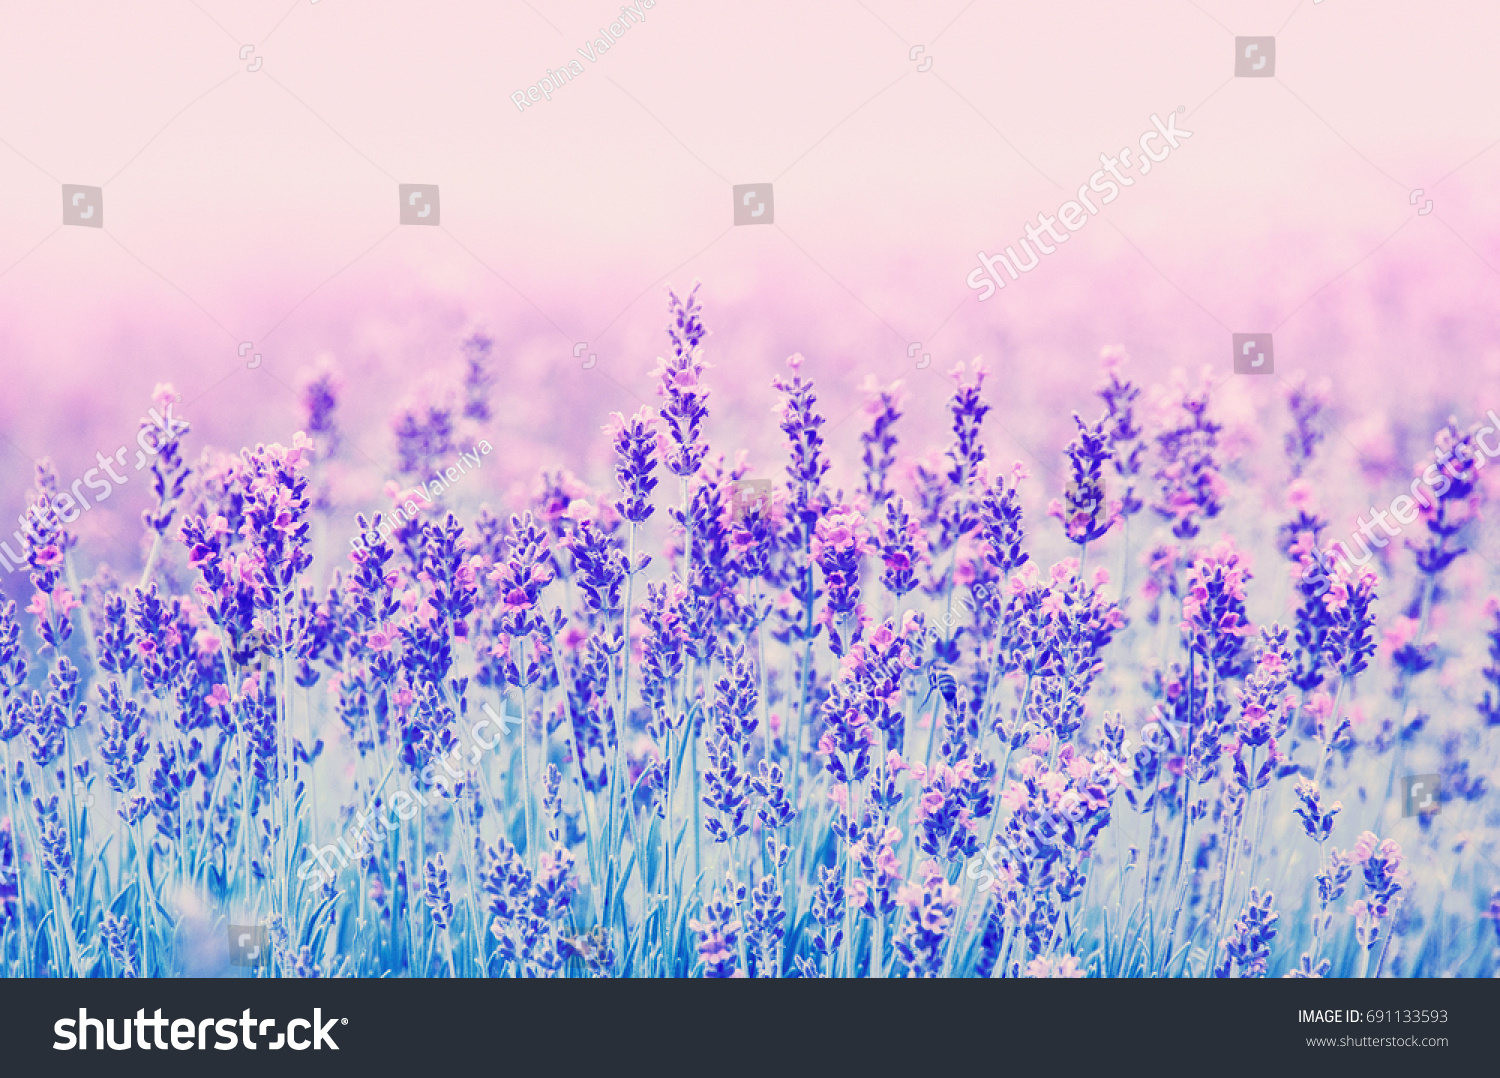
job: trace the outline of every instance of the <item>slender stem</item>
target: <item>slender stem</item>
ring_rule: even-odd
[[[23,964],[23,975],[32,976],[29,933],[27,926],[27,911],[25,887],[26,874],[20,857],[20,834],[13,832],[13,848],[16,868],[18,924]],[[12,786],[14,771],[10,742],[5,741],[6,780],[5,785],[9,814],[13,823],[20,818],[17,796]]]
[[[1228,840],[1224,854],[1224,862],[1219,909],[1215,919],[1214,935],[1210,942],[1214,950],[1214,958],[1211,962],[1216,960],[1222,937],[1226,913],[1233,884],[1233,874],[1237,862],[1243,822],[1250,809],[1249,796],[1231,821],[1225,821]],[[1252,747],[1249,775],[1254,779],[1257,749]]]
[[[1311,967],[1315,968],[1319,962],[1322,942],[1322,932],[1327,909],[1327,902],[1323,901],[1320,893],[1320,910],[1313,923],[1313,944],[1310,960]],[[1325,840],[1321,838],[1318,842],[1319,858],[1319,874],[1326,872],[1327,864],[1326,859]]]
[[[1415,675],[1403,671],[1400,681],[1400,690],[1394,741],[1385,791],[1377,810],[1374,828],[1378,834],[1383,829],[1385,812],[1391,801],[1396,776],[1399,772],[1404,753],[1404,734],[1410,702],[1410,692]],[[1419,624],[1412,640],[1420,640],[1426,631],[1433,605],[1432,601],[1436,586],[1435,574],[1428,574],[1423,577]],[[1442,537],[1439,546],[1440,553],[1446,545],[1446,537]]]
[[[141,824],[138,820],[132,827],[136,849],[137,871],[138,908],[140,920],[142,971],[142,977],[151,977],[150,954],[150,935],[147,911],[147,895],[149,877]]]
[[[843,904],[843,923],[842,966],[845,977],[855,977],[856,973],[853,964],[853,943],[852,939],[854,923],[848,899],[852,882],[853,859],[847,844],[842,852],[845,900]],[[846,784],[846,806],[849,810],[849,822],[851,828],[858,826],[857,787],[852,780]],[[846,775],[852,775],[853,765],[849,754],[841,753]]]
[[[1143,908],[1149,904],[1151,879],[1151,867],[1157,834],[1156,820],[1157,812],[1160,802],[1159,777],[1152,778],[1151,811],[1148,830],[1146,855],[1144,861],[1142,904]]]
[[[788,769],[790,782],[790,797],[793,804],[800,804],[798,797],[802,759],[802,737],[810,691],[809,681],[813,674],[813,635],[814,623],[813,592],[814,574],[811,550],[812,528],[804,523],[804,582],[806,593],[804,601],[802,634],[803,638],[803,651],[798,684],[799,697],[794,726],[789,743]]]
[[[536,839],[531,801],[532,785],[530,769],[529,736],[529,715],[527,703],[526,682],[525,638],[520,636],[517,640],[520,650],[518,665],[522,711],[520,729],[523,782],[522,800],[524,809],[527,845],[526,857],[529,862],[536,864]],[[579,753],[575,731],[575,756],[580,772],[580,797],[586,797],[586,780],[582,777],[584,773],[583,757]],[[543,721],[545,727],[545,715]]]
[[[687,732],[691,753],[691,768],[693,779],[693,843],[695,880],[700,879],[702,874],[701,842],[703,829],[701,816],[702,810],[701,774],[698,764],[699,738],[696,731],[697,722],[690,717]]]
[[[1391,931],[1387,931],[1385,938],[1381,946],[1381,952],[1373,975],[1375,979],[1379,979],[1382,973],[1388,949],[1394,934],[1394,924]],[[1368,957],[1368,950],[1365,955]]]
[[[449,928],[441,932],[443,942],[447,968],[450,979],[457,979],[454,957],[454,947]]]
[[[1328,720],[1327,735],[1322,744],[1322,749],[1318,763],[1314,770],[1313,783],[1317,787],[1321,781],[1322,770],[1330,755],[1333,741],[1338,728],[1339,711],[1346,682],[1346,678],[1341,674],[1331,713]]]
[[[162,544],[162,536],[160,532],[154,532],[152,542],[138,585],[139,588],[144,590],[149,582]]]
[[[633,609],[633,588],[635,573],[637,524],[632,520],[629,530],[628,553],[624,609],[622,619],[623,650],[620,698],[609,779],[609,802],[605,853],[612,872],[621,844],[616,821],[621,744],[628,721],[631,648],[630,631]],[[612,905],[606,892],[605,900],[604,923],[609,926],[612,914]]]
[[[669,976],[675,976],[675,898],[674,843],[675,813],[674,794],[677,778],[677,767],[673,751],[673,729],[669,720],[666,738],[667,761],[671,772],[667,777],[666,788],[667,811],[663,831],[663,851],[662,870],[665,876],[666,905],[665,909],[666,955]]]
[[[471,829],[461,801],[455,801],[455,811],[459,819],[462,830],[467,879],[466,898],[470,920],[470,925],[475,937],[475,957],[481,979],[487,976],[486,964],[483,959],[483,932],[480,925],[479,912],[479,905],[476,895],[477,872],[474,857],[474,846]]]

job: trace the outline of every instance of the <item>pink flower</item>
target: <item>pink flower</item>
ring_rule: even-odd
[[[314,443],[304,432],[298,431],[293,438],[293,447],[286,451],[285,458],[287,465],[295,470],[301,470],[309,464],[314,448]]]
[[[205,699],[205,703],[212,707],[220,707],[227,706],[230,702],[230,695],[227,685],[219,682]]]
[[[898,887],[895,897],[896,903],[912,911],[920,909],[922,902],[922,888],[917,884],[910,882],[905,882]]]
[[[945,800],[944,794],[937,790],[931,790],[924,794],[919,802],[917,816],[919,820],[926,820],[943,807]]]
[[[868,901],[868,883],[862,879],[855,879],[850,883],[849,892],[850,905],[855,909],[863,909]]]
[[[203,657],[211,657],[217,653],[222,644],[222,637],[210,627],[202,627],[195,632],[195,644],[199,655]]]
[[[1054,590],[1049,592],[1040,604],[1041,610],[1050,617],[1059,618],[1064,611],[1066,599],[1064,592]]]
[[[1403,616],[1393,619],[1383,633],[1384,642],[1391,650],[1395,650],[1409,643],[1416,637],[1419,627],[1417,619]]]
[[[1288,507],[1294,510],[1312,512],[1315,505],[1312,486],[1306,479],[1298,478],[1289,485],[1286,498]]]
[[[1011,781],[1000,795],[1001,804],[1013,812],[1018,811],[1024,807],[1028,798],[1026,787],[1021,782]]]

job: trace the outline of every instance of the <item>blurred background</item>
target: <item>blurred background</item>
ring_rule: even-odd
[[[1123,343],[1135,378],[1151,383],[1212,366],[1228,443],[1263,483],[1235,487],[1239,510],[1253,515],[1279,497],[1280,398],[1297,372],[1330,381],[1330,435],[1318,482],[1341,536],[1372,499],[1386,506],[1449,413],[1464,426],[1500,404],[1500,147],[1500,7],[1475,2],[1150,0],[1138,3],[656,2],[593,62],[579,53],[622,16],[614,1],[420,4],[366,0],[5,1],[0,58],[0,515],[23,512],[36,460],[52,458],[65,484],[134,436],[157,383],[172,383],[193,429],[188,452],[290,439],[308,423],[301,388],[314,367],[337,372],[343,445],[331,477],[334,506],[368,511],[395,470],[392,414],[459,392],[465,339],[479,329],[493,338],[492,418],[476,427],[497,449],[455,494],[506,509],[543,468],[566,467],[598,485],[609,480],[601,425],[656,399],[649,373],[666,345],[666,290],[700,282],[712,370],[709,433],[716,451],[748,451],[755,475],[780,472],[771,380],[796,351],[819,386],[838,484],[854,483],[863,381],[905,380],[909,404],[899,432],[909,449],[944,443],[949,368],[978,354],[986,358],[990,457],[1030,467],[1038,506],[1061,491],[1060,455],[1074,408],[1093,418],[1100,347]],[[1190,138],[1031,273],[982,304],[965,284],[978,253],[1015,243],[1040,211],[1052,213],[1112,155],[1177,108]],[[81,558],[133,566],[146,485],[139,477],[77,522]],[[1229,377],[1232,332],[1273,333],[1275,375]],[[102,187],[102,228],[63,226],[61,184]],[[1275,36],[1274,77],[1234,77],[1237,36]],[[439,226],[400,225],[398,184],[438,186]],[[772,184],[774,223],[735,227],[732,187]],[[585,72],[521,112],[510,97],[575,58]],[[3,583],[15,597],[28,590],[17,572]]]

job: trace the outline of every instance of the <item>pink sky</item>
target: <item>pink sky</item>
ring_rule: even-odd
[[[1407,4],[1369,0],[1006,4],[658,2],[595,63],[575,52],[619,13],[619,2],[419,5],[339,0],[7,3],[0,55],[0,345],[10,388],[0,408],[1,509],[18,510],[34,456],[53,455],[64,470],[128,439],[156,381],[182,390],[201,445],[285,439],[297,425],[296,374],[326,352],[350,375],[347,406],[360,447],[384,461],[389,407],[427,371],[450,366],[464,328],[482,322],[499,338],[505,428],[518,462],[590,462],[578,435],[653,398],[646,373],[665,344],[663,289],[702,279],[711,329],[715,423],[726,448],[774,445],[768,382],[791,351],[806,353],[833,421],[848,415],[865,374],[911,383],[913,429],[938,437],[947,367],[982,352],[996,370],[997,456],[1057,452],[1049,440],[1086,396],[1099,346],[1124,341],[1148,374],[1228,362],[1230,332],[1275,329],[1278,370],[1328,374],[1343,423],[1400,402],[1416,427],[1455,402],[1500,404],[1500,236],[1493,193],[1500,185],[1500,73],[1493,61],[1500,7],[1475,2]],[[1193,137],[1029,276],[982,305],[963,284],[978,252],[1013,243],[1039,211],[1051,212],[1117,150],[1180,105]],[[731,228],[731,184],[774,182],[775,226]],[[439,184],[442,228],[397,227],[397,183]],[[60,227],[61,183],[104,186],[104,229]],[[1277,35],[1275,79],[1232,79],[1235,35]],[[508,98],[572,58],[586,73],[521,113]],[[1270,381],[1229,387],[1254,403],[1270,399]],[[253,341],[263,366],[245,370],[238,342]],[[571,353],[581,340],[601,359],[590,372]],[[918,372],[906,352],[917,341],[935,360]],[[1420,186],[1435,210],[1420,216],[1408,193]],[[925,73],[907,55],[916,44],[934,61]]]

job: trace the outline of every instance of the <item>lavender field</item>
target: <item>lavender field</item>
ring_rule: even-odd
[[[708,287],[670,295],[652,409],[594,416],[614,480],[542,469],[524,497],[498,501],[483,476],[497,415],[520,407],[494,375],[501,341],[467,336],[448,392],[389,416],[383,466],[349,451],[338,372],[322,365],[302,380],[303,429],[254,448],[203,444],[171,385],[144,402],[140,439],[78,478],[40,466],[21,527],[0,550],[33,597],[0,609],[0,732],[5,769],[0,845],[0,966],[9,977],[585,977],[1488,977],[1500,972],[1500,868],[1494,795],[1500,698],[1500,586],[1483,552],[1491,421],[1472,414],[1431,432],[1406,465],[1347,470],[1326,385],[1293,376],[1255,406],[1262,447],[1249,454],[1220,419],[1237,377],[1222,369],[1144,384],[1123,347],[1107,346],[1075,389],[1070,439],[1052,444],[1053,474],[995,456],[993,430],[1029,407],[978,359],[953,370],[942,445],[912,444],[903,385],[869,383],[865,408],[833,437],[805,360],[794,354],[773,384],[780,452],[753,457],[713,443],[715,346],[702,307]],[[74,522],[121,481],[116,468],[150,488],[139,561],[110,567],[79,543]],[[352,506],[331,479],[355,471],[384,498]],[[1363,532],[1332,527],[1329,505],[1373,504]]]

